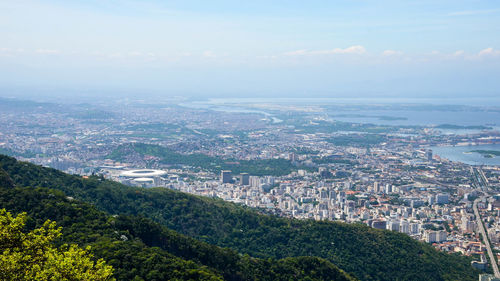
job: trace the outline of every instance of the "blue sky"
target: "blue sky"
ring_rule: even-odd
[[[221,1],[136,1],[132,0],[46,1],[0,1],[0,95],[6,96],[19,94],[40,93],[58,95],[107,93],[116,95],[137,94],[203,96],[278,97],[299,96],[344,97],[466,97],[471,96],[500,97],[500,3],[496,1],[471,0],[415,1],[358,0],[342,1]]]

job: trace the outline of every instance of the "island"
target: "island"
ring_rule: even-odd
[[[469,152],[472,152],[481,154],[484,158],[494,158],[496,156],[500,156],[500,151],[496,150],[473,150]]]

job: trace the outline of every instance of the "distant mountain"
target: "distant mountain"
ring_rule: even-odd
[[[436,250],[429,245],[415,240],[404,234],[370,228],[365,225],[283,218],[262,214],[252,209],[220,200],[201,197],[161,188],[145,189],[130,187],[98,177],[83,178],[65,174],[56,170],[16,161],[13,157],[0,156],[0,166],[17,186],[47,187],[62,191],[68,196],[90,203],[109,214],[115,214],[146,217],[162,225],[188,236],[216,245],[229,248],[256,258],[268,258],[277,259],[304,256],[317,256],[325,259],[361,280],[476,280],[479,272],[472,269],[469,257],[447,254]],[[151,234],[142,235],[134,233],[152,246],[161,245],[161,239]],[[152,226],[144,227],[140,229],[149,230]],[[311,267],[304,265],[312,271],[317,272]],[[327,269],[334,266],[328,263]],[[321,260],[312,262],[318,264]],[[138,222],[142,220],[131,219]],[[159,226],[148,221],[152,225]]]
[[[31,112],[35,111],[39,112],[43,112],[51,110],[56,110],[56,111],[60,110],[64,107],[55,103],[38,102],[25,100],[21,100],[10,98],[4,98],[0,97],[0,109],[4,112]]]
[[[8,112],[16,114],[23,113],[27,113],[31,114],[36,113],[50,113],[63,114],[66,116],[77,119],[83,119],[87,120],[96,119],[102,120],[117,117],[116,113],[110,112],[89,104],[63,104],[44,102],[39,102],[26,100],[22,100],[10,98],[4,98],[0,97],[0,111],[8,113]]]

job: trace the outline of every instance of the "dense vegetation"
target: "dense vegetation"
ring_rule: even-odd
[[[373,115],[355,114],[340,114],[336,115],[331,116],[333,117],[339,117],[358,118],[374,118],[380,120],[392,121],[403,120],[408,120],[408,118],[404,117],[393,116],[381,115]]]
[[[400,128],[396,126],[379,125],[369,124],[363,124],[346,122],[336,121],[332,122],[317,120],[314,121],[314,123],[310,122],[306,123],[301,123],[301,121],[296,120],[295,122],[290,119],[286,122],[291,124],[289,125],[294,125],[294,130],[297,130],[303,133],[323,133],[346,132],[375,133],[384,133],[396,131]]]
[[[322,257],[362,280],[473,280],[477,278],[477,272],[471,268],[469,258],[457,255],[451,255],[440,252],[428,245],[413,239],[404,234],[373,229],[363,225],[282,218],[260,214],[252,209],[214,199],[204,198],[165,189],[139,189],[126,186],[97,177],[86,179],[65,174],[56,170],[17,161],[11,157],[0,156],[0,167],[6,171],[14,183],[19,186],[50,187],[61,190],[68,195],[91,203],[110,214],[123,214],[144,216],[183,234],[217,245],[230,248],[254,257],[279,259],[288,257],[307,256],[315,256]]]
[[[481,154],[483,156],[493,155],[494,156],[500,156],[500,151],[496,150],[473,150],[470,152],[473,152]]]
[[[386,136],[378,134],[348,134],[346,135],[341,135],[330,138],[332,139],[327,140],[337,146],[350,146],[367,147],[389,141]]]
[[[480,125],[467,125],[469,126],[450,124],[440,124],[442,125],[435,126],[435,128],[442,129],[474,129],[487,130],[492,129],[492,127]]]
[[[222,170],[231,170],[233,174],[246,173],[259,176],[266,175],[272,175],[277,176],[289,174],[291,172],[298,169],[291,161],[283,159],[244,160],[223,159],[218,157],[214,157],[203,154],[181,154],[162,146],[149,144],[136,143],[123,145],[116,148],[108,157],[114,160],[123,161],[130,157],[135,157],[140,156],[140,158],[146,155],[158,157],[161,164],[178,165],[185,165],[205,169],[213,172],[218,173]]]
[[[4,209],[0,209],[0,280],[37,280],[41,281],[58,280],[64,281],[79,280],[111,281],[115,279],[112,276],[113,269],[101,259],[96,262],[92,260],[93,256],[87,251],[90,249],[81,249],[76,244],[68,245],[63,245],[58,248],[53,245],[54,240],[61,236],[61,229],[57,228],[55,223],[48,220],[40,227],[29,232],[23,231],[27,220],[26,213],[22,213],[16,216],[12,216],[12,214]]]
[[[120,280],[233,280],[355,280],[328,261],[313,257],[286,258],[281,260],[269,259],[258,259],[240,255],[233,250],[216,247],[179,234],[145,218],[130,216],[109,216],[87,204],[66,198],[62,192],[43,188],[0,188],[0,205],[15,213],[28,212],[29,216],[28,225],[30,229],[47,225],[43,222],[48,219],[56,221],[63,227],[61,239],[57,243],[76,243],[83,246],[89,246],[95,257],[104,258],[114,269],[114,276]],[[94,278],[74,278],[70,280],[98,280]],[[93,263],[87,258],[86,263]]]

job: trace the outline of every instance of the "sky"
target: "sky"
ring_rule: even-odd
[[[56,0],[0,0],[0,96],[47,95],[69,97],[81,95],[96,96],[149,95],[199,97],[328,97],[395,98],[416,97],[453,99],[473,97],[500,98],[500,2],[479,0],[420,0],[410,1],[368,0],[325,1],[267,0],[238,1],[220,0],[205,1],[105,0],[72,1]]]

